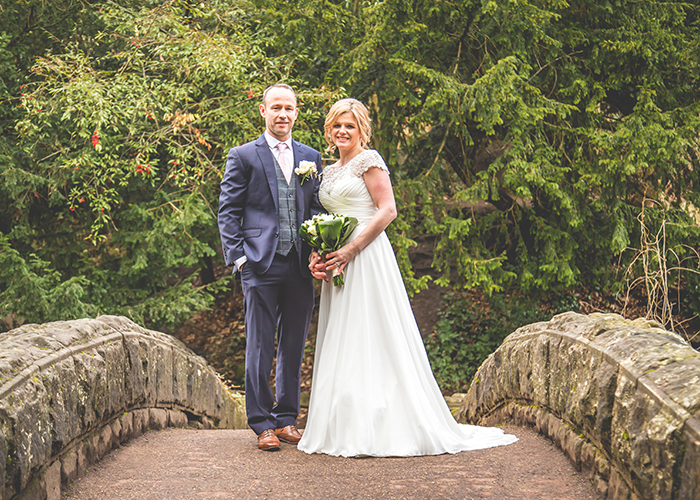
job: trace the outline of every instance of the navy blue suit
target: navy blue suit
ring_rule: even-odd
[[[224,257],[227,265],[232,265],[244,255],[247,260],[241,270],[241,280],[245,298],[246,348],[246,368],[245,389],[248,424],[258,435],[265,430],[295,425],[299,410],[300,375],[305,343],[313,309],[314,295],[313,281],[307,264],[311,249],[296,236],[296,247],[285,257],[276,252],[279,235],[279,205],[276,169],[271,151],[263,134],[258,140],[230,149],[221,186],[218,221]],[[296,228],[323,209],[318,200],[319,178],[310,178],[302,181],[294,174],[291,181],[296,183]],[[295,169],[302,160],[313,161],[321,171],[321,157],[319,151],[292,140]],[[275,334],[277,334],[276,401],[274,401],[269,381],[274,355]]]

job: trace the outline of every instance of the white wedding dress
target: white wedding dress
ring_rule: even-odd
[[[515,442],[517,438],[499,429],[457,424],[451,414],[434,378],[388,236],[383,232],[349,262],[344,271],[345,286],[336,287],[324,282],[322,286],[317,340],[308,419],[298,449],[308,453],[322,453],[338,456],[406,456],[433,455],[494,447]],[[374,150],[366,150],[341,167],[331,165],[324,170],[319,199],[328,212],[356,217],[359,223],[350,239],[356,238],[367,225],[377,210],[364,182],[363,173],[371,167],[387,168],[381,156]]]

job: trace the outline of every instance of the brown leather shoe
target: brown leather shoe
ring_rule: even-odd
[[[301,435],[295,425],[289,425],[282,428],[275,429],[275,433],[279,439],[281,441],[292,444],[297,444],[301,439]]]
[[[272,429],[265,429],[258,437],[257,445],[259,449],[266,451],[272,451],[280,449],[280,442],[278,438],[275,433]]]

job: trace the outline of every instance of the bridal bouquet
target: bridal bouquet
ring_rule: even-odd
[[[299,233],[302,239],[323,256],[339,249],[345,244],[358,223],[357,218],[333,214],[318,214],[307,220],[300,226]],[[342,275],[337,268],[333,271],[333,284],[336,286],[342,286],[344,282]]]

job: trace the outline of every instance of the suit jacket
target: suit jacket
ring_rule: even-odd
[[[236,260],[245,255],[249,266],[258,274],[264,274],[270,266],[276,251],[279,234],[279,206],[276,171],[272,154],[263,133],[257,140],[232,148],[229,152],[224,176],[222,180],[219,204],[218,223],[226,265],[233,265]],[[324,210],[318,199],[319,177],[306,179],[302,184],[299,176],[293,175],[292,179],[296,182],[296,206],[297,230],[305,220]],[[319,152],[292,139],[292,147],[295,169],[301,160],[313,161],[321,173],[321,157]],[[300,267],[304,276],[311,277],[307,264],[311,248],[303,242],[299,248]],[[297,244],[301,243],[297,233]]]

